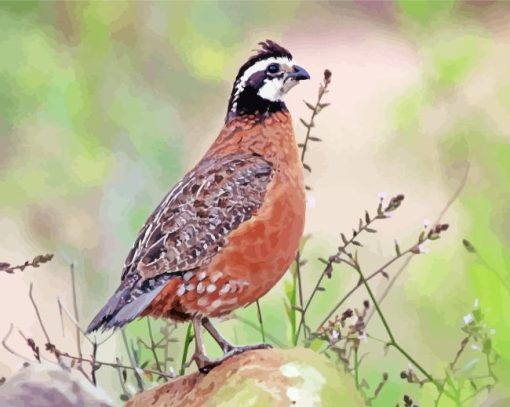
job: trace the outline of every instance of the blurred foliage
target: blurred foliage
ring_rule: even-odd
[[[509,221],[510,149],[508,139],[510,104],[510,82],[502,75],[485,85],[485,105],[473,103],[464,88],[491,77],[485,59],[499,61],[493,50],[500,34],[487,16],[500,15],[507,19],[510,11],[505,3],[461,0],[424,1],[400,0],[374,3],[361,0],[351,2],[311,4],[304,2],[53,2],[5,1],[0,3],[0,206],[3,216],[12,216],[42,249],[81,261],[79,283],[87,312],[90,316],[115,286],[120,265],[139,228],[161,195],[182,176],[186,144],[193,144],[198,139],[185,135],[193,122],[217,113],[210,108],[212,103],[224,104],[236,60],[234,56],[255,38],[264,39],[267,32],[303,33],[305,23],[320,32],[321,18],[353,16],[377,31],[378,24],[389,25],[404,43],[411,44],[421,62],[419,79],[396,99],[387,113],[393,133],[380,143],[386,154],[398,143],[405,146],[406,153],[427,172],[431,165],[442,165],[445,185],[454,190],[460,169],[469,161],[475,181],[468,183],[459,200],[463,231],[484,261],[467,252],[458,240],[443,257],[431,257],[415,267],[403,295],[412,298],[420,327],[416,334],[423,336],[414,354],[434,355],[445,363],[457,348],[463,313],[476,297],[481,301],[487,326],[496,330],[491,344],[501,358],[495,369],[501,383],[497,395],[510,387],[510,315],[510,296],[491,269],[496,269],[505,281],[510,281]],[[434,392],[428,387],[409,386],[397,376],[406,362],[389,353],[384,360],[380,352],[363,363],[363,375],[373,389],[381,379],[381,363],[391,376],[374,405],[395,405],[407,391],[418,405],[429,405]],[[261,300],[265,329],[277,343],[289,344],[294,331],[290,326],[281,290]],[[238,312],[252,327],[234,319],[221,324],[239,343],[260,341],[260,334],[255,306]],[[320,305],[311,309],[311,321],[320,320],[339,294],[328,289],[320,295]],[[464,280],[453,279],[448,256],[464,259]],[[311,240],[304,253],[309,260],[322,256],[328,248]],[[424,144],[434,142],[441,161],[435,162],[421,153]],[[140,320],[127,329],[131,336],[146,336],[146,323]],[[347,276],[336,272],[328,283],[332,287],[345,287]],[[430,127],[431,120],[445,120],[445,126]],[[151,357],[147,350],[140,349],[140,359]],[[293,287],[296,280],[289,274],[286,286]],[[182,343],[174,345],[177,361]],[[320,268],[308,263],[307,273]],[[186,326],[181,326],[178,331],[183,339]],[[329,38],[333,41],[351,41],[344,38]],[[474,359],[478,351],[469,349]]]

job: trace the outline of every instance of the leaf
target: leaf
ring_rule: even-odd
[[[368,212],[369,211],[365,211],[365,221],[367,224],[370,223],[370,216]]]
[[[312,172],[312,171],[311,167],[307,164],[306,163],[302,163],[303,166],[307,171]]]
[[[321,142],[322,142],[322,139],[318,138],[319,137],[310,136],[309,139],[310,141]]]
[[[356,246],[361,247],[363,246],[360,242],[353,240],[352,243],[353,244]]]
[[[304,100],[303,101],[308,108],[313,111],[315,110],[315,106]]]
[[[314,127],[313,124],[314,123],[308,123],[303,119],[301,118],[299,119],[300,121],[305,127],[310,128]]]
[[[329,106],[330,106],[331,103],[322,103],[317,106],[319,106],[321,110]]]
[[[471,253],[476,253],[476,249],[467,239],[463,239],[462,243],[466,250]],[[0,264],[0,268],[1,270],[1,266]]]
[[[331,262],[330,264],[329,262],[324,272],[328,278],[331,278],[333,269]]]
[[[395,250],[398,257],[402,256],[401,255],[400,247],[399,246],[397,241],[395,239]]]
[[[346,237],[343,233],[341,233],[341,237],[344,244],[347,245],[348,243],[348,241]]]
[[[370,228],[366,227],[365,230],[366,231],[369,233],[377,233],[377,230]]]
[[[419,236],[418,242],[419,241],[421,244],[424,240],[425,236],[425,231],[422,231]]]
[[[5,262],[0,262],[0,270],[4,270],[9,268],[10,266],[10,264]]]
[[[315,289],[318,291],[324,292],[325,290],[325,288],[323,287],[319,286]]]

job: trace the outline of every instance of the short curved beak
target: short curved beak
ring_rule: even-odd
[[[303,68],[297,65],[293,65],[293,70],[292,72],[288,74],[288,77],[292,78],[298,81],[302,80],[306,80],[310,79],[310,76],[308,72]]]

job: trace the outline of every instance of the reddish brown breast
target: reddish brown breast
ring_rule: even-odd
[[[255,215],[228,235],[228,243],[205,268],[187,276],[186,286],[194,289],[185,292],[178,282],[170,283],[158,297],[146,314],[157,315],[190,315],[198,313],[209,316],[219,316],[230,312],[239,307],[247,305],[258,299],[273,287],[283,275],[294,259],[304,227],[305,211],[305,198],[302,169],[294,136],[291,120],[288,114],[280,112],[274,114],[262,121],[256,122],[252,118],[238,119],[230,122],[207,153],[206,157],[237,152],[255,152],[273,164],[275,172],[274,177],[268,187],[264,202]]]

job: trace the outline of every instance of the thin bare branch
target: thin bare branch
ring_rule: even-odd
[[[26,361],[31,362],[32,360],[23,355],[20,354],[13,350],[7,343],[7,342],[11,335],[14,327],[12,323],[11,322],[9,329],[7,333],[2,340],[2,346],[10,353]]]

